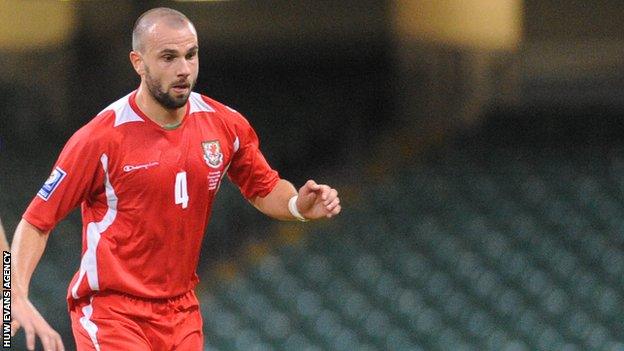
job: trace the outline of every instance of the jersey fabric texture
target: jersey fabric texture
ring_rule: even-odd
[[[246,199],[269,194],[280,179],[278,173],[270,167],[260,151],[257,135],[246,119],[241,114],[218,102],[194,92],[189,97],[186,114],[178,128],[169,131],[156,124],[141,112],[135,101],[136,91],[110,105],[72,136],[63,149],[48,180],[26,210],[22,218],[41,230],[49,231],[74,208],[80,204],[83,222],[81,263],[68,288],[68,300],[88,297],[99,291],[112,291],[148,299],[172,298],[186,293],[198,284],[196,272],[201,244],[216,193],[225,173],[238,186]]]

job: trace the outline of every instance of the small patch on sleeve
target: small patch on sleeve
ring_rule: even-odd
[[[52,194],[63,180],[66,176],[66,172],[59,167],[55,167],[48,179],[45,182],[42,187],[37,194],[40,198],[46,201],[50,198]]]

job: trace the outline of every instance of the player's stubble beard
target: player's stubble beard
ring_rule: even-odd
[[[195,84],[195,81],[188,81],[189,87],[188,93],[181,95],[183,96],[177,97],[173,96],[166,91],[162,91],[162,84],[160,79],[154,78],[152,77],[148,68],[146,67],[145,81],[147,86],[148,90],[154,99],[165,108],[170,110],[174,110],[179,108],[185,105]],[[181,82],[177,82],[172,84],[178,84]]]

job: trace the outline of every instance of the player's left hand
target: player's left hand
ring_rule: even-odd
[[[340,213],[341,209],[340,202],[337,191],[329,186],[322,184],[318,184],[313,180],[309,180],[298,190],[298,198],[296,204],[299,211],[305,218],[309,219],[330,218]]]
[[[45,320],[38,311],[27,298],[23,297],[16,293],[12,298],[12,309],[11,336],[14,336],[20,327],[24,329],[26,338],[26,345],[28,350],[35,350],[36,342],[36,338],[39,338],[44,351],[64,351],[65,349],[61,337]]]

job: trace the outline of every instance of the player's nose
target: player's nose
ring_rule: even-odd
[[[191,63],[186,60],[179,60],[179,64],[177,68],[176,73],[178,77],[187,77],[191,74],[192,68],[192,63]]]

